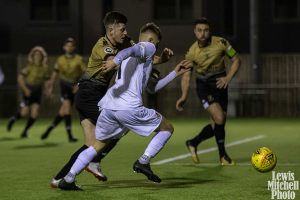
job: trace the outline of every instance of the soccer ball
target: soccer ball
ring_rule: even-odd
[[[271,149],[270,149],[266,147],[262,147],[258,149],[252,154],[251,160],[252,166],[258,171],[264,173],[273,170],[276,165],[277,161],[277,157],[276,156]]]

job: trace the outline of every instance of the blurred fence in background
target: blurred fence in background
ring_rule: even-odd
[[[249,55],[241,55],[242,65],[238,73],[230,84],[229,91],[229,101],[228,114],[231,116],[237,116],[254,117],[258,116],[273,117],[300,117],[300,54],[290,55],[279,54],[277,55],[262,55],[260,68],[261,74],[261,84],[251,84],[251,71]],[[180,84],[180,77],[171,83],[167,88],[154,95],[145,94],[145,103],[151,107],[157,108],[163,114],[168,117],[184,116],[191,117],[207,116],[201,105],[196,93],[195,84],[195,77],[192,77],[189,96],[184,112],[177,112],[175,108],[175,104],[181,93]],[[0,55],[0,64],[6,76],[5,82],[0,87],[0,117],[7,117],[16,112],[20,101],[20,92],[16,80],[18,69],[26,65],[26,56],[22,55],[17,56],[5,55]],[[51,117],[55,115],[60,104],[60,98],[58,85],[57,83],[54,95],[50,98],[43,98],[41,111],[41,115],[45,117]],[[170,62],[156,66],[160,71],[162,75],[166,74],[176,66],[176,64],[184,57],[182,55],[173,57]],[[49,56],[49,67],[53,68],[56,56]],[[89,57],[85,57],[86,62]]]
[[[242,65],[239,71],[230,84],[229,89],[229,97],[228,114],[231,116],[239,116],[252,117],[256,116],[285,117],[293,117],[300,116],[300,55],[285,55],[280,54],[276,55],[262,55],[261,66],[260,64],[261,78],[261,84],[251,84],[251,77],[252,73],[250,65],[249,55],[240,55],[242,60]],[[206,112],[204,112],[196,93],[195,77],[193,77],[191,81],[191,88],[185,111],[181,112],[175,111],[175,104],[181,93],[180,86],[180,78],[170,84],[168,88],[160,92],[157,96],[159,110],[167,116],[176,116],[180,115],[185,116],[206,116]],[[158,67],[165,73],[176,65],[183,57],[176,57],[169,63],[163,65],[167,67]]]

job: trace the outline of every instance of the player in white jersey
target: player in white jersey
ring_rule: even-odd
[[[176,66],[175,70],[170,73],[164,78],[155,83],[148,84],[149,77],[152,70],[152,58],[156,50],[156,47],[161,39],[160,29],[154,23],[149,23],[141,28],[140,34],[139,43],[118,53],[112,61],[106,61],[106,67],[110,69],[120,65],[116,79],[116,83],[110,88],[106,94],[98,104],[102,111],[97,121],[96,128],[96,138],[97,140],[93,146],[91,146],[80,154],[67,176],[59,182],[59,188],[66,190],[81,190],[75,183],[75,178],[94,157],[97,153],[103,149],[110,140],[117,137],[121,137],[130,130],[142,136],[149,136],[154,130],[156,133],[147,147],[143,155],[134,163],[133,167],[134,171],[145,174],[149,180],[156,182],[161,182],[161,179],[153,173],[150,167],[150,159],[154,157],[164,146],[171,136],[174,130],[172,124],[164,117],[153,109],[149,109],[143,106],[142,97],[142,92],[147,86],[150,91],[155,92],[167,85],[171,81],[176,77],[190,70],[185,67],[187,61],[182,61]]]

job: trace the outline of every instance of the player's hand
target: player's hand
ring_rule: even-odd
[[[52,95],[53,91],[53,87],[54,83],[51,81],[47,81],[44,86],[44,94],[49,97]]]
[[[163,62],[167,62],[169,59],[170,61],[170,59],[174,54],[174,53],[171,49],[167,48],[164,48],[163,53],[162,51],[161,57]]]
[[[154,56],[153,61],[153,63],[154,65],[164,63],[170,60],[170,59],[174,54],[172,50],[168,48],[164,48],[164,49],[161,55],[159,56]]]
[[[188,71],[191,71],[192,67],[191,66],[193,65],[190,65],[191,62],[187,60],[184,60],[182,61],[178,64],[176,66],[174,70],[175,70],[177,76],[179,76],[183,74]]]
[[[182,111],[185,109],[183,107],[186,102],[186,99],[182,97],[178,99],[176,103],[176,108],[178,111]]]
[[[116,69],[117,65],[111,58],[110,60],[104,61],[102,63],[102,67],[100,71],[105,73],[113,70]]]
[[[193,68],[193,62],[189,60],[183,60],[183,63],[182,63],[185,68]]]
[[[221,78],[217,78],[216,87],[219,89],[223,89],[227,88],[230,81],[229,81],[227,77],[219,77]]]

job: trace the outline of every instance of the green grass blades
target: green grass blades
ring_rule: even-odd
[[[198,148],[200,160],[200,164],[194,165],[184,144],[186,140],[195,136],[209,121],[205,119],[177,119],[169,120],[174,124],[175,130],[174,134],[165,147],[152,161],[152,169],[163,181],[159,184],[150,182],[141,174],[133,173],[132,166],[135,160],[141,156],[151,138],[146,138],[130,133],[121,140],[116,147],[102,162],[102,169],[108,177],[108,182],[99,182],[90,174],[83,172],[77,177],[77,182],[85,190],[81,192],[61,191],[57,189],[50,189],[49,184],[51,179],[69,158],[75,150],[82,146],[83,142],[82,129],[77,121],[73,121],[73,128],[74,136],[80,139],[78,143],[69,143],[63,122],[54,130],[46,141],[41,141],[40,136],[52,120],[38,120],[29,132],[29,139],[18,139],[26,121],[18,121],[10,133],[6,132],[6,120],[0,119],[0,199],[20,199],[24,200],[59,199],[69,200],[80,199],[109,199],[144,200],[181,199],[185,200],[202,199],[220,199],[224,200],[241,199],[271,199],[271,190],[268,190],[268,183],[272,178],[272,173],[259,173],[251,166],[250,159],[253,152],[260,147],[265,146],[273,150],[278,159],[274,172],[293,172],[295,180],[300,182],[300,130],[299,119],[227,119],[226,136],[227,152],[238,165],[233,166],[220,166],[214,137],[200,144]],[[299,190],[295,190],[296,199],[300,199]]]

